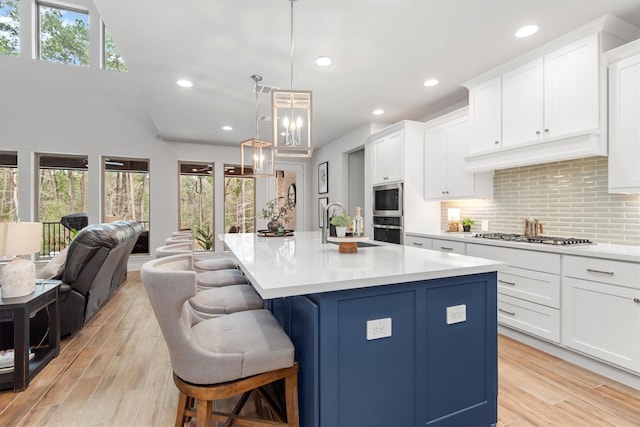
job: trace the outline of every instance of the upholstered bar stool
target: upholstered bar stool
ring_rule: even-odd
[[[299,426],[297,378],[298,367],[294,360],[294,348],[289,338],[268,310],[251,310],[203,320],[193,310],[188,300],[196,294],[196,273],[190,270],[190,258],[184,254],[151,260],[141,267],[141,277],[170,354],[174,381],[180,392],[175,426],[182,426],[194,415],[198,427],[210,427],[213,421],[256,426]],[[260,399],[268,394],[263,387],[284,379],[285,411],[278,408],[271,399],[264,399],[276,421],[255,419],[248,419],[246,414],[241,413],[244,405],[255,392]],[[241,395],[231,414],[214,411],[213,401]]]
[[[237,312],[242,311],[260,309],[264,308],[264,302],[255,290],[246,281],[242,284],[238,284],[235,286],[211,287],[204,287],[199,289],[195,296],[189,299],[192,308],[204,319]],[[175,244],[159,247],[155,250],[156,258],[179,255],[183,259],[188,260],[180,265],[193,272],[193,259],[189,244]]]
[[[165,240],[165,245],[169,245],[179,243],[191,242],[193,244],[194,240],[192,236],[174,236],[166,239]]]
[[[197,279],[198,290],[204,290],[214,288],[225,287],[234,285],[249,284],[249,282],[244,274],[240,270],[234,269],[225,269],[222,270],[198,272]]]

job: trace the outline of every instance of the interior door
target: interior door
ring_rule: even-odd
[[[275,166],[275,177],[269,178],[266,184],[266,200],[279,197],[283,197],[292,202],[295,206],[289,223],[285,224],[285,228],[301,231],[306,230],[306,221],[307,203],[305,189],[305,173],[306,166],[304,163],[280,161],[276,161]]]

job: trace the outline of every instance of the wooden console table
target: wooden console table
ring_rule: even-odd
[[[55,357],[60,354],[60,325],[58,291],[61,280],[48,280],[37,283],[35,292],[25,296],[2,299],[0,290],[0,322],[9,321],[14,321],[14,368],[12,372],[0,373],[0,389],[12,388],[16,392],[24,390],[28,387],[30,380],[38,373]],[[30,332],[30,317],[44,308],[48,310],[49,331],[46,343],[41,347],[32,349],[34,356],[30,359],[29,354]]]

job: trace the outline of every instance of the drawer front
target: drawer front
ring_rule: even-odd
[[[509,267],[508,266],[505,270],[498,273],[498,292],[503,294],[522,299],[535,303],[558,309],[560,308],[560,276],[552,274]]]
[[[560,312],[559,310],[515,298],[506,295],[498,294],[498,321],[502,324],[556,343],[560,343]]]
[[[559,254],[540,252],[533,250],[525,250],[499,247],[481,244],[469,244],[467,250],[467,255],[497,260],[507,262],[509,266],[531,270],[540,271],[555,274],[560,274],[561,268],[561,257]]]
[[[611,284],[638,289],[640,289],[640,264],[636,263],[609,260],[574,256],[565,256],[563,259],[563,275],[569,277]]]
[[[420,236],[410,235],[412,234],[405,234],[405,246],[411,246],[416,247],[424,249],[432,249],[432,239]]]
[[[432,249],[435,250],[445,252],[449,252],[464,255],[466,251],[465,247],[465,243],[446,240],[437,239],[433,239],[432,244]]]

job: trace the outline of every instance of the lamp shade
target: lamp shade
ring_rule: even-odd
[[[26,222],[10,222],[8,223],[0,223],[0,255],[5,256],[16,256],[12,261],[3,266],[0,272],[0,294],[3,299],[8,298],[19,297],[27,295],[35,291],[35,266],[33,262],[27,259],[22,258],[21,255],[29,255],[40,251],[41,238],[42,234],[42,223]]]
[[[272,114],[274,147],[275,155],[279,157],[311,157],[313,151],[312,142],[312,95],[311,91],[293,90],[274,90],[272,93]]]
[[[40,251],[42,232],[43,227],[42,223],[34,222],[5,222],[0,224],[0,255],[3,256],[29,255]]]

